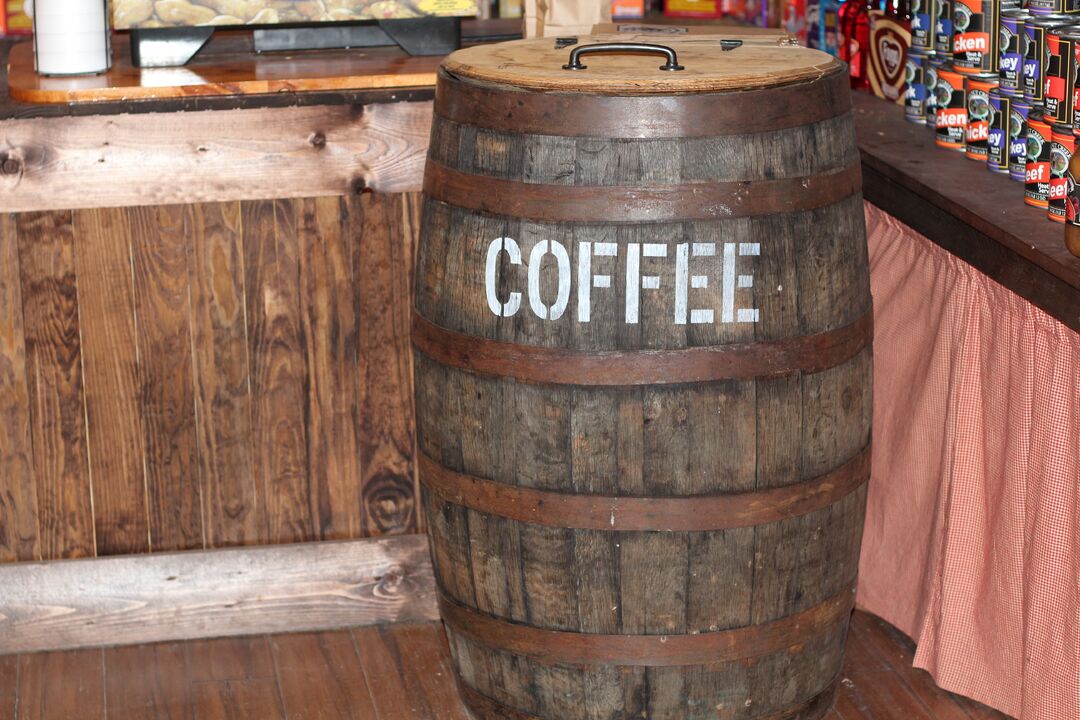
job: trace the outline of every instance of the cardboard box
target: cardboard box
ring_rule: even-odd
[[[112,0],[113,24],[116,29],[228,25],[265,25],[355,21],[359,20],[412,18],[430,16],[475,16],[478,11],[477,0]]]

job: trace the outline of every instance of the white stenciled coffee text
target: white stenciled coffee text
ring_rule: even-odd
[[[512,317],[525,306],[540,319],[558,320],[567,312],[572,293],[576,288],[576,315],[579,322],[591,322],[594,295],[598,292],[615,292],[612,273],[598,271],[593,264],[596,258],[618,259],[621,252],[625,275],[622,313],[627,324],[640,322],[642,292],[667,292],[673,295],[673,323],[680,324],[745,323],[759,321],[759,312],[756,308],[736,307],[736,288],[753,288],[753,275],[740,273],[738,258],[760,255],[760,243],[644,243],[578,242],[575,264],[566,247],[558,241],[542,240],[533,245],[527,257],[517,241],[506,236],[491,241],[486,250],[485,267],[485,289],[488,308],[498,317]],[[499,291],[498,270],[502,259],[512,266],[526,265],[527,270],[520,285]],[[694,290],[709,289],[710,283],[719,284],[720,307],[694,307]],[[694,258],[714,257],[720,254],[719,277],[694,273]],[[661,268],[654,263],[674,262],[675,270],[668,283],[672,287],[662,287]],[[541,283],[541,270],[549,263],[557,270],[555,287]]]

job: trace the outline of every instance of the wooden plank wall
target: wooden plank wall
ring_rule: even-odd
[[[418,228],[419,194],[365,194],[352,196],[22,213],[0,216],[0,562],[83,557],[170,550],[366,537],[417,531],[411,368],[408,338],[412,257]]]

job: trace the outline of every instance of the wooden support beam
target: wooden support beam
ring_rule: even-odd
[[[0,120],[0,212],[173,204],[212,201],[344,195],[358,191],[401,192],[419,190],[431,124],[432,102],[270,108],[159,114],[150,119],[145,114]]]
[[[224,549],[176,553],[0,565],[0,654],[238,635],[318,630],[399,622],[418,622],[438,620],[432,573],[425,536],[416,534],[376,539]]]

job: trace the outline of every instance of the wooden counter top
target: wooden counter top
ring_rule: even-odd
[[[962,154],[936,148],[930,129],[904,121],[902,108],[862,93],[854,94],[858,144],[862,155],[865,198],[1072,328],[1080,332],[1080,261],[1064,248],[1062,225],[1048,220],[1045,213],[1023,204],[1023,185],[985,169],[985,165],[964,158]]]

